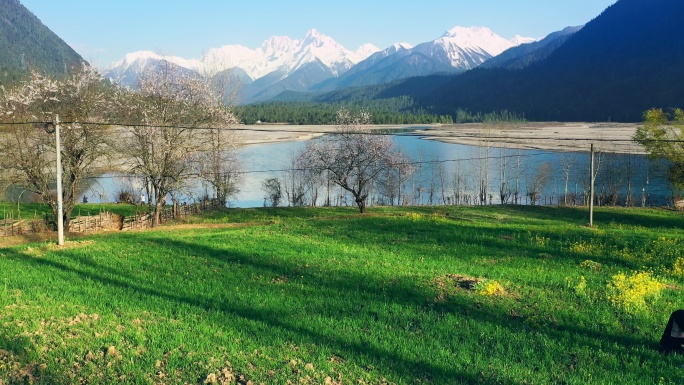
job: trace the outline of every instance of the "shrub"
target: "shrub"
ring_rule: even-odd
[[[619,273],[613,276],[611,281],[607,286],[607,297],[611,304],[622,309],[628,313],[636,313],[641,312],[647,309],[646,299],[654,299],[658,298],[665,285],[652,277],[651,273],[647,272],[634,272],[629,275],[623,273]]]
[[[593,270],[600,270],[602,266],[602,264],[591,260],[585,260],[578,266],[586,268]]]
[[[135,202],[135,193],[132,187],[130,186],[121,186],[115,194],[116,201],[121,203],[125,203],[134,204]]]
[[[676,259],[673,265],[671,272],[672,275],[680,278],[684,276],[684,258],[681,258],[681,257]]]
[[[567,287],[573,290],[576,294],[580,296],[585,297],[588,295],[587,290],[587,282],[584,276],[580,276],[576,283],[570,278],[565,278]]]
[[[487,296],[493,296],[502,295],[506,294],[506,292],[502,285],[498,282],[494,280],[487,280],[489,279],[476,283],[473,289],[476,293],[480,295]]]

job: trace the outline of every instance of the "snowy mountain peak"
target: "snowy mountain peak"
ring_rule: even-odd
[[[383,56],[387,56],[392,55],[398,52],[403,51],[411,50],[413,47],[411,44],[407,43],[396,43],[392,45],[383,50],[382,51]]]
[[[353,53],[350,57],[351,61],[355,63],[358,63],[364,60],[373,54],[380,51],[375,45],[368,43],[362,45],[355,51]]]
[[[305,46],[312,45],[317,47],[321,47],[325,45],[328,45],[344,49],[342,46],[333,39],[328,36],[323,34],[319,32],[315,29],[310,29],[305,36],[305,37],[301,43],[301,45]]]
[[[412,49],[413,47],[413,45],[403,42],[399,42],[401,43],[396,43],[391,47],[393,47],[397,50],[408,49]]]
[[[123,59],[112,64],[108,69],[117,68],[121,68],[124,70],[128,69],[132,67],[136,67],[137,71],[142,71],[147,65],[149,61],[165,61],[186,68],[194,70],[198,69],[202,64],[197,60],[190,60],[178,57],[162,55],[151,51],[144,50],[142,51],[138,51],[126,54]]]
[[[444,33],[443,37],[470,37],[484,34],[489,35],[494,34],[489,28],[480,26],[468,27],[459,26],[455,26]]]
[[[439,40],[458,46],[462,49],[478,50],[483,49],[489,54],[493,56],[497,55],[512,46],[512,43],[485,27],[467,27],[457,26],[447,31]]]
[[[533,41],[536,39],[525,38],[518,36],[511,40],[508,40],[498,35],[488,28],[479,26],[469,27],[456,26],[448,31],[439,39],[434,42],[449,45],[453,45],[463,49],[479,52],[483,51],[490,56],[495,56],[512,47],[527,41]]]
[[[515,35],[511,40],[510,38],[511,43],[515,46],[521,45],[522,44],[526,44],[534,42],[541,40],[540,38],[534,38],[524,37],[519,35]]]
[[[271,52],[288,51],[293,49],[299,42],[290,38],[286,36],[272,36],[263,43],[261,47],[264,52]]]
[[[327,36],[320,33],[317,29],[313,28],[306,32],[305,38],[314,38],[318,37],[327,38]]]
[[[126,54],[122,59],[110,65],[108,68],[123,67],[127,68],[136,63],[141,63],[145,62],[149,60],[160,60],[161,56],[151,51],[138,51]]]

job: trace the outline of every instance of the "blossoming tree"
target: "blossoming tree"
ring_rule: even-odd
[[[167,63],[146,72],[139,80],[139,91],[132,93],[122,93],[122,106],[126,106],[128,115],[124,118],[130,127],[130,133],[121,140],[121,152],[130,163],[130,171],[144,178],[151,185],[154,198],[154,224],[160,223],[162,211],[168,195],[176,191],[195,176],[204,176],[214,187],[219,198],[225,201],[226,197],[236,191],[235,179],[238,171],[229,152],[234,146],[233,139],[227,128],[239,122],[230,109],[224,105],[221,93],[205,79],[185,72]]]
[[[326,174],[331,181],[353,195],[355,202],[361,213],[365,212],[368,198],[374,183],[378,182],[383,175],[388,175],[389,170],[401,170],[402,175],[409,175],[412,171],[412,167],[403,154],[396,147],[394,139],[391,135],[375,134],[369,129],[370,115],[366,112],[353,113],[343,108],[337,112],[337,122],[338,128],[336,132],[308,142],[300,155],[302,165],[321,174]]]
[[[57,79],[32,72],[26,81],[11,89],[0,89],[0,121],[5,123],[0,141],[0,150],[3,156],[0,162],[10,182],[38,195],[51,206],[56,217],[58,209],[54,185],[56,179],[55,154],[55,138],[40,127],[25,122],[52,122],[58,114],[61,121],[61,155],[63,172],[62,187],[64,194],[63,205],[65,229],[69,224],[69,219],[79,192],[85,178],[99,174],[110,153],[110,127],[102,123],[112,108],[111,89],[94,68],[84,65],[63,78]]]

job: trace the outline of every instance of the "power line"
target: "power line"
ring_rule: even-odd
[[[433,164],[439,164],[493,159],[514,158],[525,158],[556,154],[552,151],[546,151],[530,154],[518,154],[503,156],[476,157],[453,159],[436,159],[424,161],[399,162],[390,164],[388,166],[414,165]],[[257,170],[235,171],[234,174],[242,175],[253,174],[275,173],[301,171],[309,171],[316,170],[316,168],[304,167],[295,167],[293,168]],[[140,175],[123,174],[117,175],[91,177],[85,179],[100,179],[104,178],[109,179],[123,178],[131,179],[145,177]],[[224,173],[200,173],[194,172],[192,173],[185,173],[178,176],[183,177],[199,177],[209,175],[220,175]]]

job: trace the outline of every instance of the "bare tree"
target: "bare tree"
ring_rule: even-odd
[[[500,204],[504,205],[508,203],[511,198],[512,193],[508,182],[509,178],[508,172],[509,170],[510,157],[509,154],[509,149],[505,147],[501,147],[498,149],[499,153],[499,160],[498,164],[499,168],[499,194]]]
[[[538,200],[551,179],[551,177],[553,174],[553,165],[549,162],[543,162],[538,167],[535,174],[532,179],[528,185],[528,194],[530,201],[530,205],[535,205]]]
[[[607,153],[603,157],[603,166],[599,174],[598,172],[597,181],[601,186],[600,202],[613,206],[617,205],[620,191],[624,181],[624,176],[631,172],[626,165],[621,159],[619,155]]]
[[[453,175],[451,179],[452,194],[453,204],[456,205],[469,204],[468,191],[468,179],[465,173],[458,164],[453,171]]]
[[[207,127],[208,151],[201,152],[198,158],[199,174],[201,179],[209,183],[214,190],[215,197],[222,205],[226,205],[230,197],[234,196],[238,193],[242,175],[242,164],[238,157],[237,149],[238,138],[235,130],[224,129],[224,125],[234,125],[238,123],[237,118],[233,115],[222,121],[221,127]],[[237,104],[237,95],[240,85],[232,71],[225,71],[211,78],[209,82],[203,85],[206,89],[207,97],[205,101],[210,109],[220,111]]]
[[[65,229],[69,227],[69,219],[80,190],[85,179],[100,174],[107,163],[110,133],[107,125],[101,123],[111,109],[111,90],[96,70],[84,65],[66,77],[58,80],[33,72],[25,82],[10,90],[2,89],[0,96],[0,112],[4,122],[20,123],[30,121],[52,122],[57,114],[63,122],[60,126],[61,140],[63,206]],[[53,190],[56,179],[56,153],[54,136],[47,134],[43,127],[16,125],[5,125],[0,145],[3,156],[1,161],[3,169],[10,174],[11,181],[40,196],[42,200],[50,205],[56,218],[58,210],[56,195]]]
[[[262,182],[262,190],[266,193],[265,198],[264,206],[277,207],[280,205],[280,201],[282,197],[281,181],[277,178],[270,178]]]
[[[490,161],[492,149],[491,143],[487,139],[483,139],[477,148],[478,160],[476,168],[478,173],[478,199],[480,205],[487,205],[489,195],[490,169]],[[490,134],[489,128],[487,128],[486,135]]]
[[[139,80],[139,92],[123,94],[124,103],[129,109],[128,120],[131,130],[120,142],[121,153],[131,162],[130,171],[146,179],[151,187],[154,203],[154,224],[161,223],[161,215],[168,195],[182,187],[195,173],[195,162],[202,153],[210,152],[208,169],[212,170],[209,174],[217,180],[209,180],[217,190],[217,195],[225,197],[233,191],[233,168],[224,169],[222,153],[231,143],[218,132],[237,123],[237,119],[230,109],[224,106],[221,93],[216,91],[207,80],[186,73],[168,63],[147,71]]]
[[[439,188],[441,196],[442,205],[447,205],[447,185],[449,184],[448,175],[446,171],[446,167],[445,167],[443,162],[441,162],[436,165],[436,171],[439,183]]]
[[[568,205],[568,187],[571,171],[577,163],[577,158],[575,154],[562,153],[560,160],[560,164],[563,172],[564,180],[564,205]]]
[[[198,153],[196,159],[197,171],[200,178],[210,184],[214,191],[214,198],[218,200],[222,205],[226,205],[230,197],[236,195],[239,191],[239,187],[241,176],[241,163],[238,158],[237,149],[234,131],[224,129],[217,127],[212,127],[207,129],[206,134],[207,138],[205,139],[208,146],[208,151],[203,151]]]
[[[395,200],[398,205],[402,205],[402,193],[405,185],[413,173],[413,168],[410,164],[410,159],[402,150],[396,150],[395,159],[396,164],[384,170],[380,175],[376,183],[379,194],[387,200],[390,205],[395,205]]]
[[[288,170],[283,172],[283,186],[288,205],[293,207],[305,205],[307,190],[310,186],[307,182],[306,170],[307,166],[307,161],[302,154],[292,150],[291,156],[289,158],[289,166]]]
[[[382,173],[393,167],[400,167],[406,170],[402,173],[407,173],[410,166],[399,158],[399,153],[395,148],[394,139],[388,135],[373,135],[369,130],[370,115],[366,112],[354,114],[343,108],[337,112],[337,118],[338,132],[307,142],[302,158],[306,160],[307,167],[323,173],[327,171],[332,182],[353,195],[355,203],[358,207],[361,213],[365,212],[368,198],[372,184],[378,180]]]

